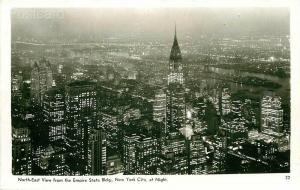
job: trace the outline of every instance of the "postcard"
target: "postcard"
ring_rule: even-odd
[[[1,64],[1,189],[18,189],[89,188],[93,189],[106,188],[110,189],[121,188],[213,188],[238,189],[242,188],[297,189],[300,165],[298,133],[299,79],[297,71],[299,63],[299,27],[296,23],[300,5],[299,1],[185,1],[129,1],[53,1],[6,1],[2,2]]]

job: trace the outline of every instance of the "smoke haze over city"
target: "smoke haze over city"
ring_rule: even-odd
[[[197,40],[204,36],[223,36],[227,37],[249,35],[289,35],[289,8],[215,8],[203,7],[201,8],[108,8],[49,9],[45,10],[41,9],[14,9],[12,12],[12,39],[17,41],[17,36],[23,38],[34,38],[39,40],[52,39],[57,39],[65,41],[72,40],[73,37],[80,38],[81,41],[98,40],[113,38],[128,39],[151,39],[172,41],[168,34],[173,31],[175,21],[178,26],[178,35],[184,40],[188,39]]]

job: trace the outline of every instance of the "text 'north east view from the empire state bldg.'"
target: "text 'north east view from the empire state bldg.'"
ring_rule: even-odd
[[[103,8],[96,9],[13,9],[12,15],[11,70],[12,167],[13,175],[110,175],[117,174],[140,175],[207,174],[267,173],[285,173],[290,171],[290,55],[289,32],[289,10],[284,8],[182,8],[178,9],[166,8],[150,10],[125,8],[121,9]]]

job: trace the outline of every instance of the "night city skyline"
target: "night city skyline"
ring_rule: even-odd
[[[12,16],[11,65],[12,175],[54,175],[63,176],[102,175],[181,175],[263,173],[290,173],[290,55],[289,12],[288,8],[181,8],[149,9],[107,8],[89,9],[13,9]]]

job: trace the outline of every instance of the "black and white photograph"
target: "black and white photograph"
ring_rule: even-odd
[[[11,69],[12,121],[12,173],[17,175],[108,175],[120,173],[131,175],[152,175],[248,173],[266,173],[289,172],[290,102],[290,83],[289,9],[283,8],[199,8],[159,9],[104,8],[100,9],[13,9],[12,14]]]
[[[120,179],[108,177],[113,176],[136,177],[131,179],[147,183],[147,176],[171,176],[178,175],[209,176],[283,174],[285,180],[290,180],[290,173],[293,169],[290,156],[297,151],[291,149],[291,135],[293,131],[291,125],[291,86],[295,88],[291,82],[291,10],[289,6],[281,7],[212,6],[200,7],[172,6],[152,7],[104,7],[13,7],[10,11],[10,31],[9,98],[10,109],[1,108],[1,112],[9,112],[10,126],[5,126],[11,140],[5,146],[9,149],[5,165],[9,165],[11,176],[16,176],[18,182],[35,180],[29,176],[71,176],[74,181],[76,176],[107,177],[107,181]],[[167,178],[154,178],[163,181]]]

